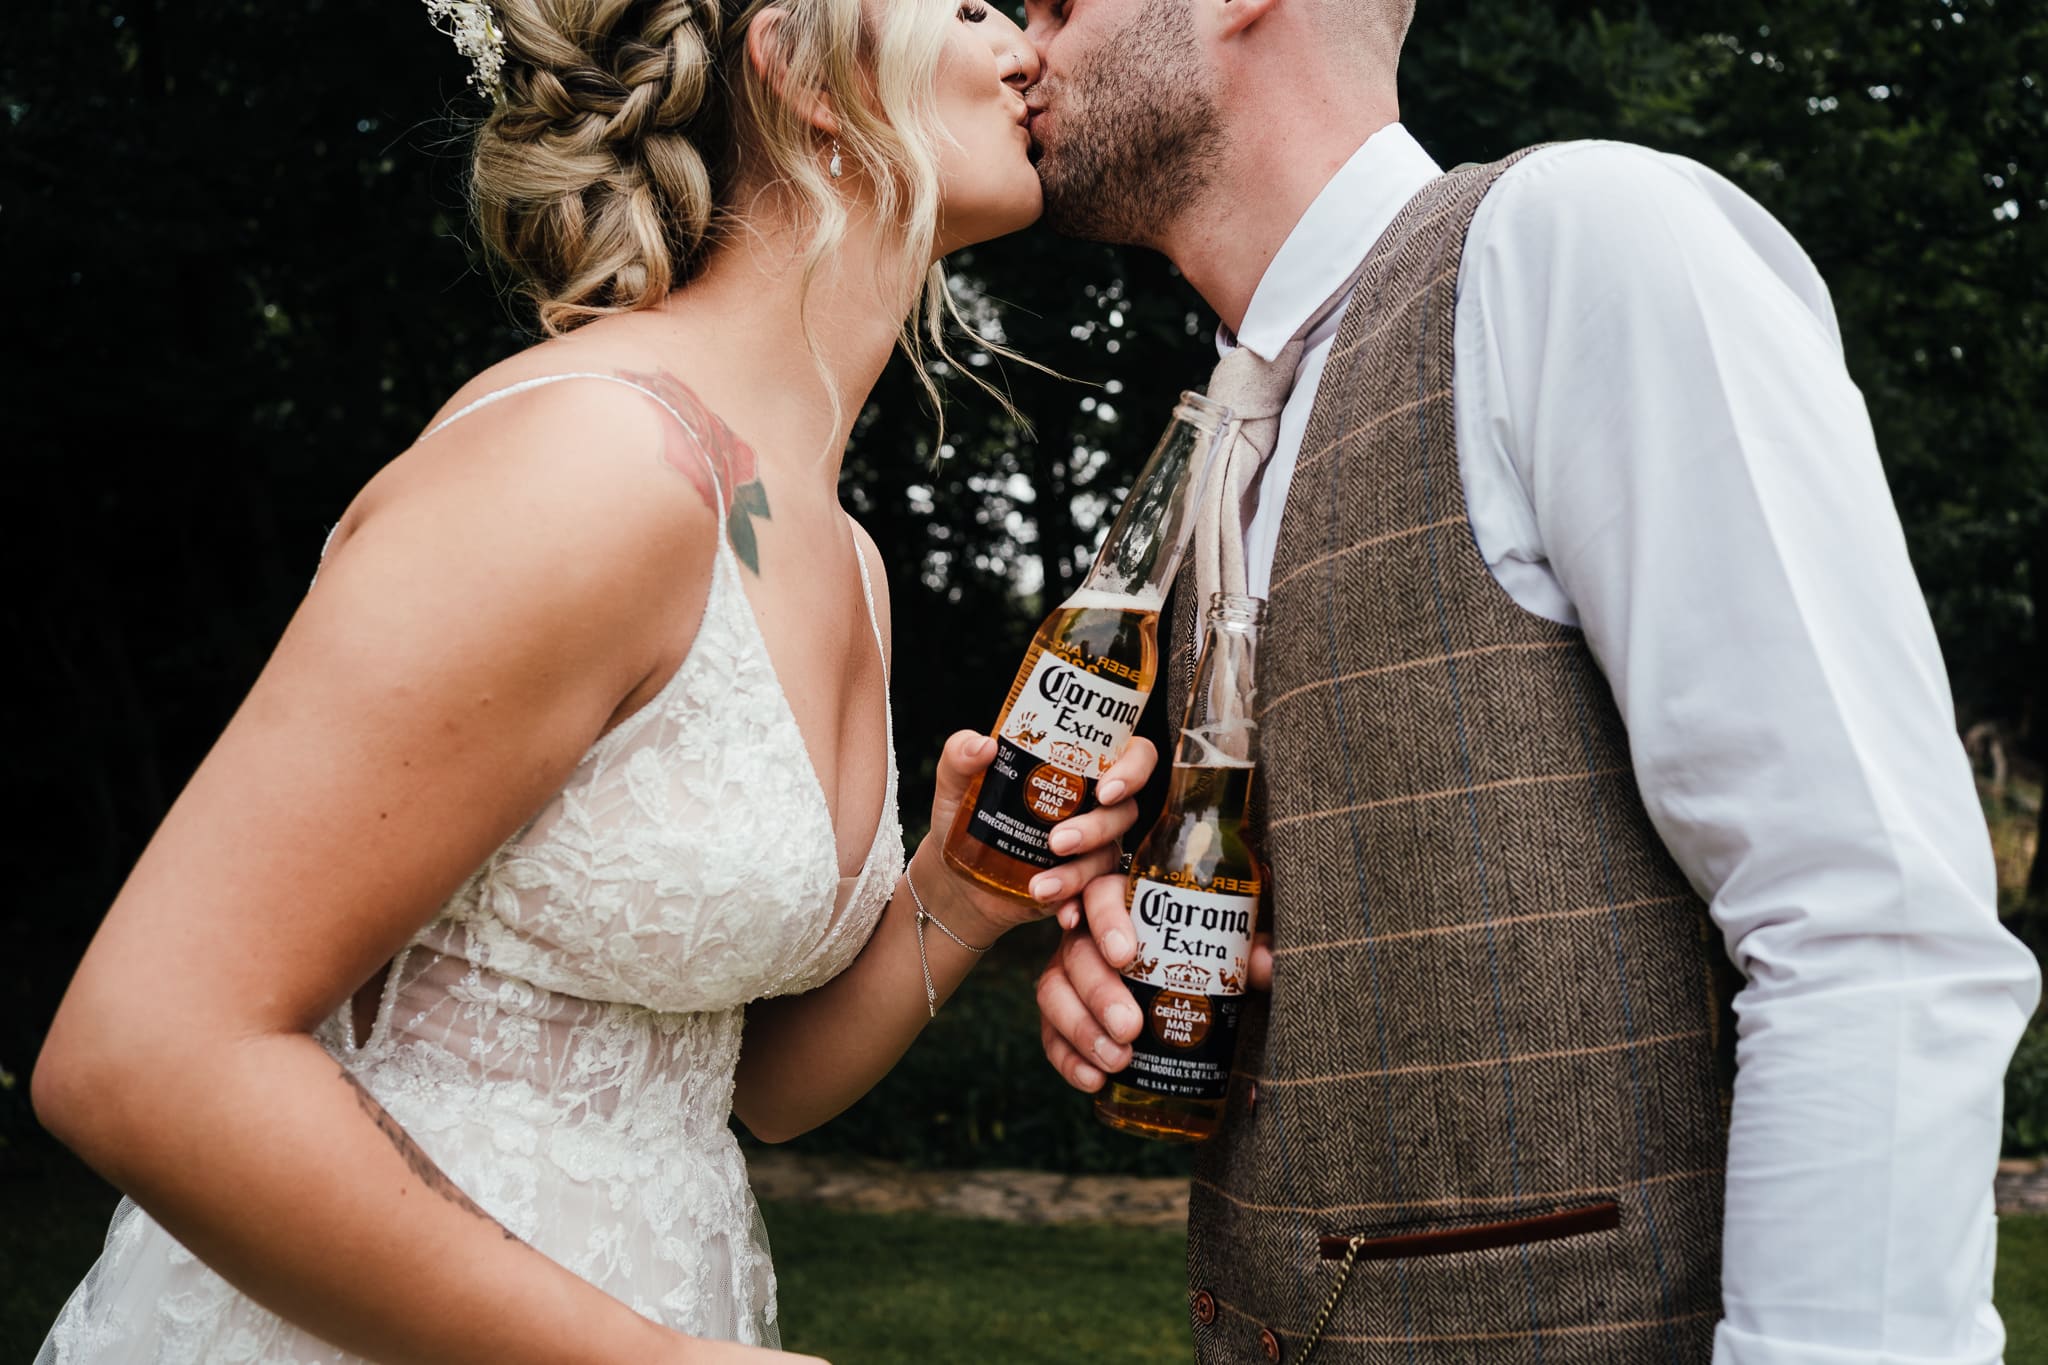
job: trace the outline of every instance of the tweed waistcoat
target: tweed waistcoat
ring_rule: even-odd
[[[1473,542],[1462,491],[1452,404],[1456,288],[1467,230],[1482,199],[1514,159],[1445,174],[1416,195],[1374,248],[1334,342],[1285,507],[1260,655],[1264,848],[1276,963],[1273,992],[1248,1006],[1222,1132],[1198,1153],[1189,1234],[1191,1312],[1200,1362],[1296,1360],[1342,1277],[1316,1362],[1708,1361],[1718,1314],[1731,978],[1705,909],[1656,837],[1634,783],[1624,728],[1605,680],[1579,632],[1526,613],[1496,583]],[[1178,715],[1192,665],[1193,603],[1184,589],[1171,635],[1170,715]]]

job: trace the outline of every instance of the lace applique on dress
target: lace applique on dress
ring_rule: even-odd
[[[556,797],[472,875],[392,964],[373,1028],[358,1041],[346,1003],[317,1035],[455,1182],[513,1233],[650,1318],[694,1336],[776,1345],[774,1271],[729,1120],[746,1003],[811,989],[845,969],[871,935],[904,864],[891,717],[885,802],[862,870],[843,886],[831,814],[738,576],[721,519],[719,544],[703,617],[687,658],[656,697],[594,745]],[[36,1365],[140,1361],[312,1365],[354,1360],[243,1297],[125,1199],[116,1213],[104,1254],[63,1310]],[[575,377],[640,386],[598,374],[551,376],[488,396],[448,420],[510,393]]]

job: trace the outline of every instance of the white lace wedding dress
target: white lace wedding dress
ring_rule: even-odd
[[[713,579],[692,650],[659,695],[591,748],[557,796],[479,868],[394,962],[369,1036],[357,1039],[345,1004],[317,1037],[468,1195],[515,1235],[647,1316],[693,1336],[777,1345],[774,1271],[729,1121],[746,1003],[815,987],[847,967],[871,934],[904,865],[891,735],[883,815],[859,875],[842,879],[828,806],[743,589],[721,516]],[[322,1365],[357,1360],[259,1307],[183,1249],[144,1212],[122,1200],[102,1256],[61,1312],[36,1365],[233,1362],[237,1365]],[[536,384],[614,375],[555,375],[489,395],[449,419]]]

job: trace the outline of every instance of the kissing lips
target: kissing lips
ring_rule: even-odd
[[[1031,155],[1034,162],[1044,153],[1043,129],[1050,111],[1042,107],[1033,105],[1027,109],[1025,126],[1030,136]]]

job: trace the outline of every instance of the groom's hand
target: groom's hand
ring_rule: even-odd
[[[1130,1042],[1140,1034],[1143,1018],[1120,973],[1135,954],[1135,934],[1127,908],[1127,877],[1117,873],[1097,877],[1084,888],[1081,900],[1088,924],[1081,928],[1080,915],[1063,908],[1059,919],[1066,931],[1038,982],[1037,999],[1041,1014],[1041,1038],[1046,1057],[1070,1085],[1085,1092],[1099,1091],[1107,1075],[1123,1069],[1131,1060]],[[1256,936],[1248,969],[1252,989],[1270,990],[1273,961],[1268,934]]]

